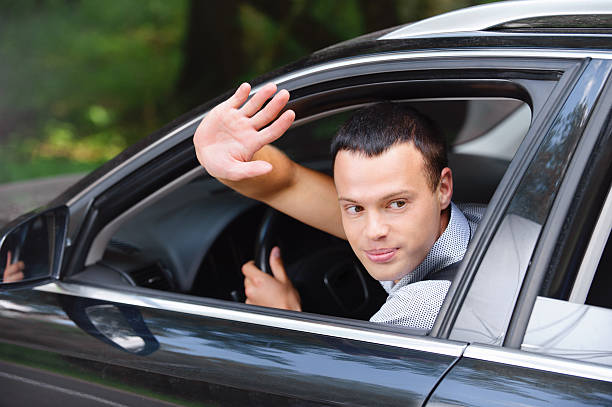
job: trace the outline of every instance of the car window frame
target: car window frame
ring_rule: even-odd
[[[561,255],[560,251],[564,239],[568,238],[567,225],[575,219],[567,217],[570,208],[576,197],[576,192],[589,165],[594,164],[591,160],[597,153],[595,146],[599,144],[602,139],[609,139],[611,133],[609,104],[612,99],[612,62],[608,60],[590,60],[589,64],[597,63],[604,67],[606,73],[597,94],[594,107],[582,134],[577,143],[574,153],[558,188],[558,192],[543,228],[537,245],[534,251],[531,264],[523,282],[506,335],[503,346],[518,349],[521,345],[536,298],[542,289],[542,284],[549,273],[568,272],[569,265],[565,265],[558,270],[553,260]],[[567,246],[562,250],[568,250]],[[561,232],[565,229],[566,234]],[[609,144],[606,149],[610,148]]]
[[[485,78],[492,73],[497,73],[495,80],[504,81],[501,77],[503,72],[510,70],[517,72],[515,77],[506,82],[521,83],[524,77],[535,86],[542,80],[554,82],[554,89],[558,88],[559,81],[563,78],[562,72],[571,70],[575,65],[577,60],[573,58],[544,58],[528,59],[512,58],[508,59],[489,57],[485,60],[462,56],[462,52],[458,51],[458,60],[449,60],[447,56],[441,59],[434,60],[441,65],[429,81],[436,81],[440,84],[440,78],[449,72],[453,72],[458,76],[465,71],[466,66],[472,66],[475,72],[480,71]],[[335,64],[328,70],[320,70],[310,74],[306,69],[306,76],[311,75],[318,76],[324,85],[311,91],[313,95],[327,94],[338,90],[339,83],[333,81],[339,81],[343,89],[355,90],[356,82],[362,81],[363,86],[372,86],[372,81],[380,80],[380,64],[386,67],[382,70],[397,69],[408,69],[410,74],[416,73],[417,78],[412,81],[423,80],[423,67],[431,67],[432,61],[418,58],[400,61],[391,57],[391,61],[375,62],[368,64],[356,64],[352,67],[354,76],[347,78],[346,74],[337,70],[339,65]],[[69,277],[84,263],[88,246],[87,240],[91,243],[96,227],[100,228],[100,220],[96,218],[103,208],[93,200],[88,211],[89,215],[81,228],[81,236],[85,236],[73,251],[71,261],[63,278]],[[174,134],[173,146],[176,151],[171,154],[184,157],[186,151],[190,151],[194,155],[190,139],[177,142],[176,138],[191,138],[197,122],[193,120],[187,124],[183,126],[178,134]],[[303,88],[306,84],[303,76],[296,79],[279,79],[281,87],[285,87],[297,95],[294,103],[302,101],[305,93],[300,97],[300,91],[306,92]],[[548,106],[545,102],[550,95],[532,92],[533,97],[528,101],[532,104],[533,116],[546,116]],[[160,159],[164,154],[155,159],[147,162],[143,166],[152,166],[161,165],[165,161]],[[114,190],[122,182],[118,182],[103,191],[100,195],[95,197],[97,199]],[[183,173],[194,168],[193,161],[181,168]],[[468,78],[474,84],[483,83],[484,79]],[[534,138],[537,132],[531,130],[526,137]],[[534,118],[534,126],[540,126],[541,119]],[[523,168],[515,163],[513,173]],[[163,164],[171,171],[178,171],[170,165]],[[429,338],[435,338],[440,336],[433,331]],[[406,332],[404,328],[393,327],[401,331]],[[457,80],[466,82],[464,78]],[[363,84],[363,80],[371,82]],[[536,110],[535,106],[539,106],[540,110]],[[437,92],[443,92],[441,87]],[[170,156],[167,152],[165,159]],[[332,317],[323,317],[324,320]],[[136,174],[134,169],[131,174]],[[277,311],[267,310],[274,313]],[[494,195],[492,202],[496,199]],[[387,62],[392,66],[387,66]],[[405,75],[405,71],[400,74]]]

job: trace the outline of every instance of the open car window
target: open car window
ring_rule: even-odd
[[[240,266],[254,257],[254,242],[267,209],[264,205],[239,195],[206,175],[203,169],[196,168],[135,205],[106,225],[94,240],[87,257],[86,269],[73,277],[78,281],[113,286],[135,286],[231,301],[243,299],[244,286]],[[454,176],[454,202],[488,204],[529,127],[532,112],[526,103],[515,98],[434,98],[403,101],[431,118],[449,142],[449,160]],[[346,242],[311,228],[278,213],[277,241],[281,248],[287,272],[300,293],[305,312],[366,320],[384,303],[387,294],[359,263]],[[362,103],[301,119],[275,144],[297,162],[320,171],[331,173],[330,142],[339,127]]]

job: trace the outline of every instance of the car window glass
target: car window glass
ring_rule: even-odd
[[[553,120],[540,145],[533,160],[529,165],[519,184],[515,193],[503,215],[502,220],[482,260],[450,335],[452,339],[498,345],[503,343],[509,322],[535,247],[575,148],[588,120],[587,120],[598,92],[585,92],[593,86],[594,76],[584,75]],[[601,64],[596,64],[591,68],[596,72],[601,70]]]
[[[538,296],[529,321],[521,349],[529,351],[554,355],[590,362],[612,365],[612,343],[609,339],[612,335],[612,296],[610,292],[612,285],[612,236],[609,232],[612,228],[612,191],[610,192],[592,234],[569,299],[565,300]],[[591,335],[595,331],[599,335]]]

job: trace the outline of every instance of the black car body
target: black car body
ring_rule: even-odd
[[[3,229],[0,262],[19,247],[26,266],[26,280],[1,286],[0,296],[0,379],[3,391],[2,404],[141,405],[441,405],[612,405],[612,364],[610,272],[612,121],[612,7],[607,1],[581,3],[532,1],[495,4],[465,10],[339,44],[256,80],[254,88],[270,80],[292,92],[289,107],[296,111],[297,121],[277,143],[300,163],[329,172],[328,139],[348,111],[383,99],[412,103],[435,119],[454,147],[450,158],[455,177],[455,201],[482,203],[487,208],[432,331],[373,324],[366,320],[385,297],[354,261],[345,243],[275,214],[258,203],[238,195],[207,176],[196,160],[191,139],[203,115],[227,94],[176,120],[78,182],[45,208],[15,220]],[[309,313],[299,313],[246,305],[237,301],[243,288],[240,265],[254,256],[253,244],[268,245],[278,238],[294,279],[310,301]]]

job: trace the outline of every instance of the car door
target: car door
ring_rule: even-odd
[[[281,404],[422,405],[447,371],[459,361],[468,341],[440,338],[421,331],[325,316],[261,308],[236,303],[117,284],[104,284],[82,277],[87,268],[96,264],[97,257],[111,237],[102,238],[109,225],[139,203],[160,194],[198,170],[190,140],[200,117],[196,117],[146,148],[70,198],[67,203],[71,211],[68,248],[59,280],[32,288],[28,286],[2,291],[2,359],[24,366],[21,355],[28,355],[27,363],[39,376],[59,373],[123,391],[135,396],[183,404]],[[278,78],[276,82],[292,91],[292,106],[304,119],[383,99],[451,99],[460,97],[515,98],[529,103],[533,113],[532,126],[490,204],[497,205],[504,201],[508,181],[525,171],[525,156],[542,137],[538,132],[558,110],[557,101],[568,98],[566,91],[589,63],[574,55],[537,59],[507,58],[487,52],[425,52],[385,54],[336,61],[307,68]],[[490,211],[481,225],[484,235],[496,222]],[[483,251],[489,241],[482,237],[470,250]],[[67,389],[63,394],[85,393],[82,389]],[[46,378],[37,382],[46,385]],[[36,379],[23,377],[31,383]]]
[[[611,132],[610,106],[612,92],[609,62],[593,60],[589,62],[553,123],[503,215],[503,220],[480,264],[448,337],[470,342],[460,360],[447,374],[426,405],[492,406],[497,405],[608,405],[612,403],[612,374],[608,328],[610,324],[609,296],[603,287],[609,280],[609,247],[605,250],[611,225],[609,212]]]

